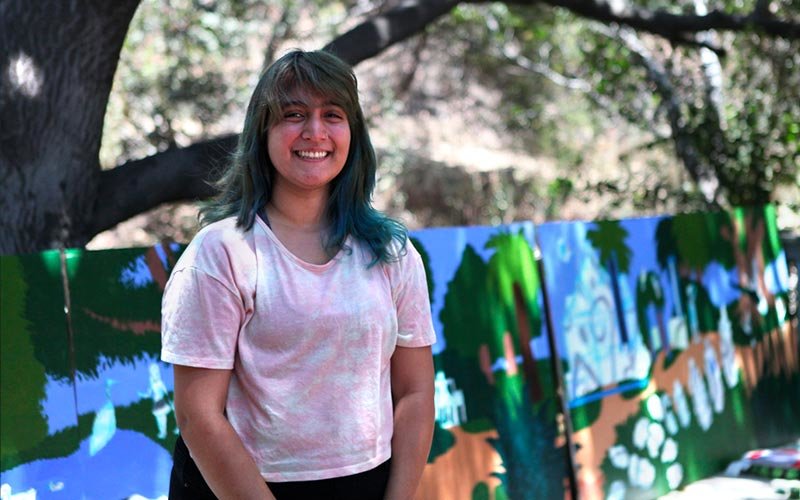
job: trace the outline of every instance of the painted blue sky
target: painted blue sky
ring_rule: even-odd
[[[521,230],[528,241],[533,245],[534,239],[534,225],[530,222],[521,222],[507,225],[490,227],[486,226],[432,228],[412,232],[411,236],[419,240],[424,247],[430,258],[430,264],[434,286],[432,301],[432,310],[434,326],[437,334],[437,343],[432,347],[435,354],[441,352],[446,346],[446,339],[442,336],[443,329],[439,316],[444,303],[444,299],[450,282],[453,278],[460,264],[463,253],[467,245],[471,245],[478,255],[487,263],[495,250],[485,248],[487,241],[494,235],[507,232],[517,233]]]

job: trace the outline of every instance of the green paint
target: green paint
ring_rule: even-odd
[[[0,275],[2,279],[2,289],[0,293],[0,391],[2,395],[2,405],[0,405],[0,470],[7,470],[12,464],[19,463],[19,452],[36,446],[47,436],[47,423],[46,416],[42,414],[41,402],[45,397],[45,368],[34,358],[34,350],[29,331],[30,325],[26,318],[25,311],[28,287],[24,277],[21,257],[7,256],[0,256]]]
[[[438,421],[435,423],[431,449],[426,463],[433,463],[437,458],[445,453],[455,445],[455,437],[450,431],[441,427]]]

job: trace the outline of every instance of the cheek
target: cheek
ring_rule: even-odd
[[[350,129],[346,129],[342,134],[340,141],[339,141],[342,145],[344,150],[345,156],[349,155],[349,151],[352,146],[352,141]]]

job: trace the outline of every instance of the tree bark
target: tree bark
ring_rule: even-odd
[[[111,228],[120,222],[159,205],[170,201],[208,198],[215,193],[213,181],[218,178],[236,147],[238,135],[229,135],[182,148],[172,148],[143,159],[132,161],[101,173],[97,199],[93,216],[81,237],[87,240],[98,233]]]
[[[331,52],[353,65],[376,55],[388,47],[422,31],[440,17],[450,11],[461,2],[454,0],[419,0],[411,2],[403,2],[400,6],[371,18],[330,42],[323,49]]]
[[[609,2],[602,0],[587,1],[583,0],[542,0],[542,3],[556,7],[562,7],[579,16],[605,23],[613,23],[662,36],[668,39],[679,41],[688,35],[710,30],[735,31],[756,30],[770,36],[792,39],[800,38],[800,23],[764,15],[758,6],[749,14],[732,14],[717,10],[713,10],[703,15],[675,14],[662,9],[651,10],[639,7],[626,2],[624,7],[617,9]],[[539,2],[532,0],[510,0],[506,3],[528,5]]]
[[[61,0],[40,1],[33,4],[24,0],[4,0],[0,5],[0,63],[2,70],[0,149],[0,228],[0,254],[33,252],[47,248],[84,244],[74,238],[75,230],[86,224],[92,214],[100,170],[98,156],[105,112],[122,45],[139,0],[81,2]]]

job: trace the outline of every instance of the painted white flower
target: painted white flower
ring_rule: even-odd
[[[672,490],[676,489],[680,484],[683,479],[683,471],[682,467],[680,463],[674,463],[667,468],[666,475],[669,488]]]
[[[673,462],[677,458],[678,450],[678,446],[675,440],[669,437],[665,440],[661,455],[661,462],[666,463]]]
[[[638,449],[642,449],[645,447],[648,435],[648,427],[650,423],[648,419],[644,417],[640,417],[636,423],[633,432],[633,442],[634,446]]]
[[[689,369],[689,387],[691,392],[692,408],[697,419],[698,423],[703,431],[707,431],[713,423],[713,415],[704,378],[697,366],[693,358],[690,358],[688,363]]]
[[[717,413],[721,413],[724,409],[725,398],[721,371],[716,351],[707,337],[704,343],[704,354],[705,374],[714,410]]]
[[[625,500],[626,488],[624,482],[620,480],[615,480],[610,487],[607,495],[605,500]]]
[[[677,434],[678,430],[678,424],[676,416],[673,412],[669,412],[666,416],[665,422],[668,433],[673,436]]]
[[[739,371],[735,355],[735,348],[732,340],[728,340],[722,339],[721,344],[722,364],[723,372],[727,386],[731,388],[735,387],[738,383],[739,379]]]
[[[659,421],[663,420],[664,416],[664,407],[661,399],[657,394],[653,394],[646,399],[646,405],[647,411],[650,417],[654,420]]]
[[[629,463],[630,457],[628,450],[626,449],[624,445],[616,445],[611,447],[608,451],[609,459],[614,467],[621,469],[627,468]]]
[[[638,485],[642,488],[647,489],[651,487],[655,481],[656,473],[655,468],[651,462],[645,458],[641,458],[638,463]]]
[[[651,487],[655,480],[655,468],[647,458],[641,457],[632,453],[628,468],[628,481],[630,485],[646,489]]]
[[[638,484],[638,463],[642,460],[639,456],[635,454],[631,454],[627,470],[628,476],[628,483],[635,486]]]
[[[649,424],[648,429],[648,434],[646,446],[650,457],[653,458],[657,457],[661,446],[664,441],[665,435],[664,428],[659,424],[654,422]]]
[[[685,428],[689,426],[691,419],[691,414],[684,390],[682,385],[678,379],[675,379],[673,383],[673,398],[680,425]]]

